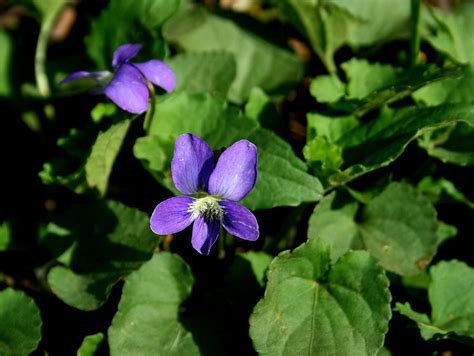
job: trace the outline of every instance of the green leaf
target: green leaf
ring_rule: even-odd
[[[397,68],[387,64],[374,63],[370,63],[366,60],[361,60],[353,57],[351,60],[342,64],[341,66],[345,72],[348,79],[347,92],[347,99],[360,99],[364,98],[373,92],[387,86],[396,81],[402,72],[401,68]]]
[[[355,82],[349,81],[349,88],[353,86],[352,95],[358,96],[357,91],[366,92],[366,97],[354,98],[338,103],[338,107],[346,111],[351,112],[356,116],[361,117],[372,110],[383,107],[385,105],[395,102],[408,96],[418,89],[436,82],[448,79],[460,78],[462,75],[462,67],[448,67],[441,69],[432,66],[422,67],[418,67],[402,72],[398,76],[394,76],[395,68],[366,63],[366,65],[360,66],[355,66],[353,73]],[[373,76],[371,70],[379,68],[379,74],[387,80],[384,82],[378,80],[377,76]],[[351,60],[351,62],[357,63],[357,60]],[[365,76],[363,71],[365,67]],[[373,91],[369,92],[372,87]]]
[[[383,110],[377,119],[369,122],[356,125],[356,118],[344,117],[333,119],[329,117],[320,124],[321,128],[313,126],[309,128],[311,134],[324,131],[325,137],[333,137],[329,141],[342,147],[343,164],[340,173],[333,174],[329,179],[329,184],[334,186],[346,183],[355,178],[379,168],[386,166],[398,158],[410,142],[424,133],[435,129],[452,125],[458,122],[464,122],[470,126],[474,125],[474,105],[458,104],[460,105],[445,105],[427,108],[408,108],[396,111],[388,109]],[[319,120],[323,115],[317,115],[314,120]]]
[[[111,1],[98,17],[92,21],[90,34],[86,37],[85,41],[88,54],[95,62],[98,68],[104,69],[110,68],[113,52],[121,45],[128,43],[139,43],[143,45],[141,55],[142,58],[147,59],[164,57],[165,51],[165,43],[161,36],[161,27],[165,21],[173,15],[180,5],[180,0],[124,0],[120,1]]]
[[[101,344],[104,340],[104,334],[102,333],[96,333],[98,334],[90,335],[86,336],[83,341],[79,349],[78,348],[77,356],[93,356],[98,354],[97,351]]]
[[[425,149],[429,155],[440,159],[442,162],[455,164],[461,166],[470,166],[474,165],[474,129],[472,125],[461,122],[457,124],[447,128],[426,133],[418,139],[419,146]]]
[[[329,75],[325,75],[317,76],[311,83],[310,90],[311,94],[315,97],[318,102],[323,103],[332,103],[337,101],[345,96],[345,86],[336,74],[333,73]]]
[[[66,252],[69,257],[63,260],[66,266],[53,267],[48,275],[48,282],[53,292],[67,304],[82,310],[94,310],[98,308],[107,300],[112,288],[118,280],[138,268],[150,258],[159,239],[149,230],[149,219],[147,215],[135,209],[127,207],[119,203],[109,201],[78,205],[71,208],[56,219],[55,224],[70,231],[68,239],[75,242],[67,248]],[[45,238],[54,239],[54,235]],[[65,235],[57,238],[65,239]]]
[[[175,73],[177,80],[177,85],[174,91],[186,91],[193,94],[195,93],[206,92],[216,95],[221,95],[226,96],[233,81],[236,75],[236,63],[234,57],[230,52],[222,51],[211,51],[213,52],[196,53],[192,52],[188,53],[180,54],[172,58],[168,63]]]
[[[336,66],[333,58],[334,54],[341,46],[345,44],[350,34],[354,29],[359,21],[347,11],[341,7],[339,3],[334,3],[311,0],[283,0],[274,3],[279,6],[286,19],[300,31],[309,41],[313,49],[317,54],[329,72],[335,72]]]
[[[359,20],[353,31],[351,31],[347,40],[348,44],[353,47],[365,47],[371,45],[384,43],[395,39],[408,38],[409,34],[410,6],[409,1],[401,1],[393,2],[389,0],[325,0],[324,3],[334,4],[340,7]],[[386,11],[389,5],[391,11]]]
[[[474,346],[474,269],[459,261],[454,260],[450,261],[442,261],[430,269],[431,279],[428,292],[431,308],[431,319],[427,315],[414,312],[408,303],[404,305],[397,303],[396,310],[416,322],[420,329],[422,337],[427,340],[432,339],[444,339],[449,338]]]
[[[458,190],[454,184],[450,181],[444,178],[435,179],[430,176],[427,176],[421,180],[418,184],[418,190],[429,198],[434,204],[447,202],[451,201],[458,202],[464,204],[470,208],[474,210],[474,202],[470,201],[462,192]]]
[[[321,197],[322,189],[320,181],[306,172],[307,167],[294,153],[288,143],[269,131],[259,127],[257,121],[245,117],[238,109],[228,106],[226,102],[221,99],[205,94],[192,95],[185,93],[177,93],[168,96],[157,104],[155,114],[150,126],[150,137],[157,137],[137,140],[134,150],[135,156],[141,159],[159,182],[170,189],[172,185],[170,166],[174,141],[181,134],[191,132],[205,140],[214,149],[228,147],[236,141],[245,138],[257,145],[259,156],[257,184],[253,191],[243,200],[243,204],[252,209],[261,209],[279,206],[296,206],[304,202],[316,201]],[[161,120],[164,116],[168,120]]]
[[[270,93],[278,92],[294,85],[302,79],[304,67],[301,61],[295,55],[272,44],[244,30],[231,21],[209,13],[201,8],[194,8],[174,17],[164,26],[164,35],[167,40],[175,43],[187,52],[226,51],[234,55],[237,67],[236,76],[230,88],[228,96],[233,101],[237,103],[243,103],[248,97],[252,88],[258,86]]]
[[[425,23],[428,28],[425,32],[425,37],[436,50],[443,53],[455,61],[461,63],[470,63],[474,64],[474,40],[471,35],[474,31],[474,25],[472,19],[474,15],[474,4],[467,2],[456,7],[453,11],[447,12],[431,7],[429,12],[434,21],[431,22],[427,21]]]
[[[423,87],[414,92],[412,96],[417,102],[421,102],[429,106],[440,105],[444,103],[474,103],[474,63],[463,67],[461,72],[462,77],[453,79],[449,79],[438,81]]]
[[[329,251],[327,246],[320,241],[311,240],[291,252],[286,251],[276,257],[270,266],[265,296],[256,306],[250,319],[250,334],[257,352],[261,354],[306,354],[310,355],[349,354],[360,355],[375,354],[382,347],[391,314],[390,307],[390,294],[388,290],[388,281],[383,271],[365,251],[350,252],[344,256],[334,265],[330,266]]]
[[[12,77],[11,79],[12,68],[13,42],[8,33],[2,29],[0,29],[0,53],[2,53],[2,56],[0,56],[0,97],[5,96],[10,96],[13,90],[12,85]]]
[[[0,225],[0,251],[7,251],[10,246],[12,242],[11,237],[11,230],[10,225],[6,222],[1,224]]]
[[[366,204],[359,215],[359,205],[346,195],[332,193],[321,200],[315,209],[309,221],[308,239],[322,240],[331,246],[333,262],[350,249],[366,249],[379,260],[381,266],[388,270],[404,276],[417,274],[428,264],[434,255],[439,244],[447,232],[443,230],[438,233],[440,223],[436,219],[436,212],[426,197],[419,194],[409,185],[397,183],[391,183],[378,195]],[[357,214],[361,217],[356,219]]]
[[[359,207],[358,203],[351,200],[348,196],[341,193],[331,193],[323,198],[316,206],[310,218],[308,225],[308,237],[310,240],[315,239],[319,239],[331,246],[331,256],[333,261],[335,261],[351,249],[356,250],[362,249],[363,245],[355,217]]]
[[[41,339],[41,329],[42,323],[39,310],[33,299],[29,297],[22,292],[9,288],[0,292],[0,326],[0,355],[19,356],[28,355],[36,349]]]
[[[420,272],[436,253],[438,239],[437,232],[438,224],[435,210],[426,198],[420,195],[409,185],[397,183],[392,183],[379,195],[367,204],[362,214],[362,220],[359,227],[363,242],[366,247],[374,257],[378,258],[383,267],[402,275],[412,275]]]
[[[139,270],[131,274],[124,285],[123,294],[116,314],[108,331],[108,336],[111,354],[116,355],[146,354],[155,355],[200,355],[199,348],[195,343],[192,336],[180,322],[179,313],[181,304],[190,296],[194,281],[191,270],[181,258],[173,254],[164,252],[156,255]]]
[[[303,154],[308,165],[314,169],[317,176],[326,177],[337,172],[343,163],[342,154],[342,148],[335,144],[331,143],[323,136],[318,136],[308,142],[303,149]]]
[[[102,196],[106,194],[109,178],[112,171],[113,165],[122,145],[131,123],[129,120],[124,120],[112,126],[104,132],[100,132],[93,146],[90,154],[85,165],[86,178],[88,185],[92,188],[97,188]]]

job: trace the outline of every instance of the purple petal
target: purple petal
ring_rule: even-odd
[[[91,72],[85,71],[77,71],[79,72],[75,72],[69,75],[60,82],[60,84],[64,84],[75,80],[80,78],[89,77],[93,77],[93,75]]]
[[[113,76],[113,73],[106,71],[97,71],[93,72],[83,71],[79,71],[71,74],[62,80],[59,84],[65,84],[75,80],[84,79],[90,79],[94,85],[107,85],[110,80]]]
[[[224,218],[222,223],[225,229],[231,234],[245,240],[255,241],[259,236],[259,228],[258,223],[254,215],[245,207],[237,203],[230,201],[220,201],[219,203],[224,209]]]
[[[220,224],[220,220],[207,221],[199,216],[195,221],[193,225],[192,238],[192,246],[201,254],[208,255],[212,246],[213,246],[217,239],[219,232]]]
[[[130,59],[136,56],[139,52],[141,48],[141,44],[125,44],[117,48],[113,55],[112,65],[115,70],[117,70],[122,64],[126,62]]]
[[[146,83],[138,69],[129,64],[123,64],[119,69],[109,84],[105,87],[104,92],[110,99],[122,109],[132,113],[139,114],[145,112],[148,107],[149,92]]]
[[[152,60],[142,63],[133,63],[143,74],[149,81],[158,86],[169,92],[173,91],[176,86],[176,77],[172,69],[168,65],[163,62],[159,60]]]
[[[219,158],[216,167],[210,177],[208,186],[210,195],[217,195],[233,201],[238,201],[242,199],[252,190],[255,185],[257,174],[257,149],[255,145],[246,140],[240,140],[225,150]]]
[[[194,199],[186,196],[180,196],[178,197],[174,197],[166,200],[157,205],[152,214],[150,221],[150,227],[153,232],[160,235],[166,235],[175,233],[183,230],[192,223],[191,214],[188,210]]]
[[[197,136],[188,133],[180,136],[176,140],[171,168],[173,181],[177,189],[184,194],[194,194],[203,191],[207,191],[207,184],[211,173],[214,167],[214,155],[207,143]]]

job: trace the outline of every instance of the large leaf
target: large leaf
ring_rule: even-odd
[[[176,74],[177,84],[175,91],[179,91],[184,90],[190,93],[208,92],[215,95],[220,94],[225,97],[227,94],[236,74],[236,63],[234,57],[230,52],[222,51],[214,51],[210,52],[196,53],[193,52],[180,54],[172,58],[168,63]]]
[[[341,172],[333,174],[328,180],[330,185],[338,185],[343,184],[357,177],[389,164],[397,158],[411,141],[425,133],[439,128],[446,127],[462,122],[470,126],[474,126],[474,105],[448,105],[426,108],[408,108],[396,111],[386,109],[382,111],[377,119],[365,124],[363,123],[357,124],[356,118],[347,117],[325,118],[321,115],[316,116],[309,127],[310,133],[314,131],[318,135],[326,136],[330,142],[342,147],[343,164],[341,168]],[[322,121],[322,125],[316,124],[318,120]]]
[[[107,131],[99,133],[99,134],[93,146],[90,154],[85,165],[86,179],[90,188],[97,188],[101,195],[104,196],[107,189],[109,177],[112,171],[113,165],[122,145],[131,123],[129,120],[124,120],[110,127]]]
[[[52,268],[48,275],[48,283],[55,294],[67,304],[83,310],[94,310],[101,306],[107,299],[114,284],[122,277],[137,269],[150,258],[159,239],[149,230],[149,219],[147,215],[139,211],[115,202],[97,203],[76,206],[57,218],[54,224],[70,232],[68,238],[72,243],[59,259],[66,265]],[[46,244],[59,238],[64,240],[65,236],[57,236],[53,231],[49,236],[45,236]]]
[[[474,269],[459,261],[453,260],[448,262],[444,261],[439,263],[430,270],[431,278],[428,293],[431,306],[431,319],[427,315],[413,311],[408,303],[404,304],[397,303],[396,310],[416,322],[424,339],[440,339],[451,338],[474,346]]]
[[[0,355],[19,356],[28,355],[36,349],[40,341],[41,335],[41,327],[42,323],[39,310],[33,299],[27,296],[22,292],[9,288],[0,292]]]
[[[170,172],[170,164],[172,156],[172,146],[176,138],[183,133],[191,132],[203,138],[214,149],[219,149],[230,145],[239,139],[246,138],[257,145],[259,155],[257,184],[253,191],[244,199],[243,204],[252,209],[260,209],[278,206],[296,206],[303,202],[317,201],[320,197],[322,192],[322,186],[318,179],[306,173],[306,166],[294,153],[289,145],[276,135],[265,129],[258,127],[258,121],[246,118],[238,109],[229,106],[221,99],[204,94],[192,95],[185,93],[178,93],[169,96],[164,100],[157,104],[155,114],[150,127],[150,136],[138,140],[134,148],[135,156],[145,162],[145,165],[165,187],[171,188],[172,184]]]
[[[88,54],[95,62],[98,68],[105,69],[110,67],[113,53],[118,46],[128,43],[139,43],[143,45],[142,52],[144,59],[157,58],[162,58],[165,53],[165,44],[161,36],[161,26],[167,19],[173,15],[180,5],[180,0],[123,0],[121,1],[112,1],[102,12],[98,17],[92,21],[90,34],[85,40]]]
[[[112,355],[129,355],[133,354],[156,355],[200,355],[199,348],[195,343],[192,336],[180,322],[179,313],[181,304],[190,296],[194,281],[191,271],[184,261],[176,255],[164,252],[156,255],[139,270],[130,275],[125,284],[122,297],[116,314],[108,331],[109,344]]]
[[[325,355],[344,354],[359,355],[376,354],[383,344],[384,336],[388,329],[388,322],[391,316],[388,283],[383,271],[365,251],[350,252],[341,258],[335,265],[331,266],[328,247],[320,241],[311,240],[291,252],[285,251],[273,260],[268,273],[268,283],[264,298],[257,304],[250,319],[250,334],[257,352],[264,355],[304,354],[311,355]]]
[[[392,183],[380,194],[368,202],[360,214],[360,219],[355,219],[358,212],[358,204],[346,196],[332,193],[323,199],[316,207],[310,219],[308,234],[309,239],[321,239],[332,246],[332,260],[336,260],[350,249],[366,249],[380,261],[381,266],[389,270],[402,275],[413,275],[418,273],[428,264],[435,253],[439,243],[438,234],[439,223],[436,219],[436,212],[428,200],[406,184]]]
[[[209,13],[200,8],[194,8],[175,17],[167,23],[164,29],[164,35],[167,40],[175,43],[188,52],[227,51],[235,56],[237,66],[236,77],[230,88],[229,98],[238,103],[244,102],[248,97],[252,88],[258,86],[271,93],[293,86],[301,80],[303,75],[303,64],[295,55],[272,44],[244,30],[231,21]]]

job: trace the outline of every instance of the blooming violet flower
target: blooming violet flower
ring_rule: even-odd
[[[176,83],[176,78],[171,68],[162,61],[154,59],[141,63],[130,63],[129,60],[135,57],[141,49],[141,45],[137,44],[124,44],[118,48],[114,53],[112,63],[115,73],[107,71],[90,72],[82,71],[75,72],[66,77],[61,83],[67,83],[82,78],[88,78],[93,80],[99,88],[94,92],[104,94],[117,105],[124,110],[136,114],[140,114],[146,111],[148,106],[149,92],[147,85],[147,80],[169,92],[175,89]]]
[[[208,255],[212,246],[216,242],[221,224],[230,234],[245,240],[255,241],[259,235],[259,228],[255,216],[245,207],[237,203],[249,193],[255,185],[257,173],[257,147],[247,140],[241,140],[228,147],[220,156],[215,166],[214,163],[214,154],[206,142],[190,133],[182,135],[176,140],[171,168],[173,181],[177,189],[185,195],[171,198],[158,204],[151,217],[150,226],[153,232],[160,235],[172,234],[183,230],[193,223],[192,240],[192,245],[199,253]]]

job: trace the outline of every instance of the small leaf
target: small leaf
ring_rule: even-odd
[[[469,345],[474,346],[474,269],[459,261],[454,260],[450,261],[442,261],[430,269],[431,279],[428,292],[431,308],[431,319],[426,315],[413,311],[408,303],[404,305],[397,303],[396,310],[416,322],[420,330],[422,336],[425,340],[434,339],[443,339],[450,338]]]
[[[79,349],[78,348],[77,356],[91,356],[98,355],[97,351],[100,346],[104,340],[104,334],[102,333],[96,333],[98,334],[90,335],[86,336],[83,341]]]
[[[250,334],[257,352],[261,354],[306,354],[310,355],[349,354],[360,355],[375,354],[383,345],[384,336],[388,329],[388,322],[391,316],[390,307],[390,294],[388,290],[388,281],[383,271],[366,252],[351,252],[342,257],[333,267],[329,265],[329,249],[321,241],[311,240],[291,252],[285,251],[273,260],[268,273],[268,283],[264,298],[256,306],[250,319]]]
[[[333,73],[329,75],[325,75],[317,76],[311,83],[310,90],[311,94],[315,97],[318,102],[323,103],[332,103],[336,102],[340,99],[345,96],[345,85],[340,80],[336,74]]]
[[[99,133],[99,134],[93,146],[90,154],[85,165],[86,178],[88,185],[92,188],[97,188],[103,197],[106,193],[109,177],[112,171],[113,165],[121,147],[130,126],[130,120],[124,120],[110,127],[107,131]]]
[[[374,63],[370,63],[367,61],[354,58],[344,63],[341,66],[344,70],[348,79],[347,94],[347,99],[360,99],[364,98],[373,92],[389,85],[395,81],[401,72],[401,68],[397,68],[387,64]]]
[[[190,269],[182,259],[176,255],[164,252],[156,255],[139,270],[131,274],[124,285],[123,294],[116,314],[108,331],[108,336],[111,354],[116,355],[148,354],[152,355],[200,355],[199,348],[195,343],[192,336],[180,322],[179,315],[180,305],[190,296],[194,280]]]
[[[10,36],[7,32],[0,28],[0,45],[2,56],[0,56],[0,97],[6,96],[10,96],[13,90],[12,83],[11,72],[12,74],[13,50],[13,42]]]
[[[41,329],[42,323],[39,310],[33,299],[27,296],[22,292],[9,288],[0,292],[0,326],[0,355],[22,356],[28,355],[36,349],[41,339]]]
[[[341,193],[331,193],[323,198],[316,206],[310,218],[308,225],[308,239],[320,239],[331,246],[331,256],[333,261],[335,261],[351,249],[355,250],[362,249],[363,245],[355,219],[359,206],[357,202],[351,200],[346,196]]]
[[[464,204],[470,208],[474,210],[474,202],[470,201],[461,191],[459,191],[453,183],[445,178],[435,179],[430,176],[427,176],[421,180],[418,184],[418,190],[425,195],[435,204],[440,203],[444,203],[452,201]]]
[[[8,250],[12,242],[11,239],[11,229],[9,224],[5,222],[5,223],[0,224],[0,252]]]

